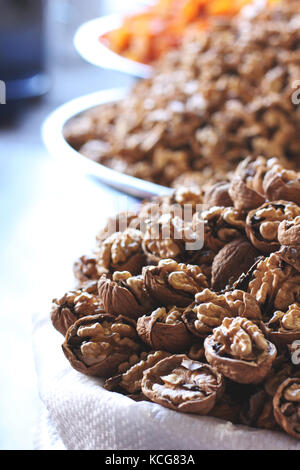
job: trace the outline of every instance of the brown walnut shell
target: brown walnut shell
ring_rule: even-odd
[[[265,335],[270,341],[279,346],[282,345],[290,344],[295,341],[300,339],[300,304],[296,303],[289,306],[288,310],[285,312],[279,311],[275,311],[271,319],[267,322],[262,324],[262,329]]]
[[[253,245],[259,250],[266,255],[276,251],[280,248],[280,243],[278,239],[279,226],[283,220],[292,220],[300,214],[300,208],[295,204],[281,200],[264,203],[263,205],[249,213],[246,222],[246,232],[247,236]]]
[[[300,246],[295,247],[289,246],[282,246],[278,253],[280,257],[281,257],[283,261],[290,265],[298,271],[300,272]]]
[[[245,425],[265,429],[274,430],[278,428],[278,426],[275,420],[273,409],[273,401],[271,397],[262,389],[255,392],[244,405],[241,410],[240,415],[240,422]]]
[[[127,395],[131,395],[131,398],[136,399],[137,394],[141,399],[141,384],[143,376],[144,371],[154,366],[158,362],[172,355],[168,352],[159,350],[158,351],[146,353],[144,351],[141,355],[141,360],[123,373],[113,377],[107,379],[103,387],[108,390],[118,392]]]
[[[140,273],[142,268],[146,263],[146,257],[142,250],[142,245],[143,235],[141,231],[132,228],[128,228],[122,232],[117,232],[111,235],[102,242],[97,253],[97,270],[100,278],[101,274],[113,273],[116,271],[129,271],[132,275],[136,275]]]
[[[275,309],[284,311],[292,304],[300,301],[300,279],[299,272],[283,260],[278,251],[265,258],[259,258],[247,273],[241,276],[239,280],[232,286],[236,289],[245,290],[257,300],[261,307],[264,318],[269,319]]]
[[[75,323],[80,318],[92,315],[97,315],[104,312],[103,304],[98,296],[97,287],[97,281],[91,281],[84,284],[76,290],[68,291],[64,296],[59,299],[54,299],[52,303],[51,314],[51,320],[53,325],[61,334],[65,335],[69,327]]]
[[[185,355],[174,355],[160,361],[153,367],[145,372],[142,382],[142,391],[150,400],[168,408],[182,412],[189,413],[196,413],[201,415],[205,415],[209,413],[223,394],[224,388],[224,381],[222,375],[217,372],[214,368],[206,364],[191,360]]]
[[[284,246],[299,247],[300,250],[300,217],[296,217],[292,220],[285,220],[280,223],[278,230],[278,239],[280,244]]]
[[[137,322],[137,331],[142,340],[153,349],[170,351],[172,353],[178,353],[187,350],[193,342],[193,336],[190,334],[181,318],[183,310],[176,307],[167,310],[163,307],[160,307],[149,316],[140,317]]]
[[[195,296],[196,301],[185,309],[183,315],[183,319],[188,329],[193,335],[201,338],[205,338],[212,333],[214,328],[220,326],[225,317],[234,317],[238,316],[251,319],[254,321],[260,321],[262,317],[260,308],[258,303],[250,294],[237,290],[230,291],[220,294],[218,294],[208,289],[206,289]]]
[[[260,255],[259,251],[245,238],[240,238],[229,243],[223,247],[215,257],[212,266],[212,276],[211,283],[213,290],[220,291],[233,284],[242,274],[247,272],[255,262],[256,258]]]
[[[152,311],[154,304],[145,289],[142,276],[131,276],[130,272],[124,271],[126,272],[115,272],[112,278],[108,275],[102,275],[98,282],[98,293],[106,312],[115,315],[122,315],[136,319],[140,316],[151,311]]]
[[[281,199],[283,200],[290,201],[300,205],[300,175],[294,172],[282,169],[282,171],[279,171],[274,168],[267,172],[265,176],[263,184],[265,193],[269,201],[279,200]]]
[[[213,207],[201,213],[201,218],[204,222],[204,247],[216,253],[217,253],[226,245],[230,242],[244,235],[246,223],[245,220],[245,215],[243,212],[239,211],[232,207]],[[196,219],[197,213],[195,217]]]
[[[277,422],[288,434],[300,440],[300,378],[289,378],[280,385],[273,399],[274,414]]]
[[[90,280],[99,280],[99,275],[96,268],[96,255],[87,256],[89,255],[83,255],[75,261],[73,267],[73,271],[76,278],[81,284]]]
[[[155,298],[159,305],[164,306],[176,305],[178,307],[187,307],[194,299],[195,294],[208,286],[207,278],[206,277],[198,266],[179,264],[173,260],[161,260],[157,266],[149,266],[143,268],[143,275],[146,288],[150,295]]]
[[[234,202],[234,207],[239,210],[249,211],[258,207],[265,202],[265,197],[260,194],[254,190],[248,187],[246,183],[239,178],[238,177],[234,177],[231,183],[229,194],[231,198]]]
[[[225,181],[223,182],[219,182],[209,187],[205,193],[204,200],[204,208],[210,208],[216,206],[230,207],[233,206],[233,202],[229,194],[230,183]]]
[[[83,317],[75,322],[68,330],[62,348],[65,355],[74,369],[88,376],[107,377],[111,376],[119,372],[124,371],[134,364],[139,361],[139,354],[143,350],[143,346],[135,330],[136,326],[135,322],[122,316],[116,317],[106,314]]]
[[[206,338],[204,344],[205,350],[205,354],[207,361],[226,377],[236,382],[243,384],[260,383],[267,376],[270,371],[277,354],[276,346],[265,339],[261,331],[251,321],[238,317],[232,319],[225,318],[221,326],[215,329],[213,335]],[[237,322],[242,325],[235,331]],[[233,333],[230,337],[231,332],[231,328]],[[233,356],[233,349],[235,352]]]

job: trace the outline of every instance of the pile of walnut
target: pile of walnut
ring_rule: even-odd
[[[54,327],[65,336],[63,351],[73,367],[82,373],[106,379],[105,388],[128,396],[135,400],[149,400],[178,411],[203,414],[266,429],[281,429],[300,439],[300,174],[283,168],[277,160],[249,157],[238,166],[230,182],[220,182],[203,191],[198,187],[177,189],[173,194],[142,204],[138,213],[121,213],[98,234],[96,250],[89,256],[82,256],[73,267],[79,286],[53,302],[51,316]],[[201,218],[204,225],[204,247],[189,251],[187,243],[194,240],[196,227]],[[189,204],[191,217],[184,221],[175,209]],[[151,229],[155,223],[157,229],[155,237]],[[165,237],[167,225],[170,236]]]
[[[190,181],[206,182],[233,169],[240,160],[250,154],[254,156],[266,155],[288,160],[296,168],[300,169],[300,106],[291,97],[299,97],[296,87],[300,78],[300,0],[281,0],[254,15],[241,15],[234,19],[220,20],[208,31],[195,38],[188,38],[182,47],[167,54],[155,68],[152,79],[139,81],[121,102],[103,105],[93,109],[69,122],[65,129],[65,136],[70,145],[87,157],[116,170],[140,178],[176,188],[186,184]]]

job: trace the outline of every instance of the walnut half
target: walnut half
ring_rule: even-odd
[[[137,335],[135,327],[135,322],[120,316],[116,318],[107,314],[91,316],[83,317],[74,323],[68,330],[62,348],[65,355],[74,369],[89,376],[107,377],[125,371],[134,364],[139,361],[139,354],[143,350],[143,346]]]
[[[236,382],[246,384],[261,382],[268,374],[276,357],[277,353],[276,347],[265,338],[261,330],[254,323],[247,319],[239,317],[234,318],[225,318],[220,327],[216,328],[211,336],[207,337],[204,343],[206,359],[209,363],[215,367],[225,376]]]
[[[142,382],[142,391],[150,400],[168,408],[182,412],[199,414],[204,415],[208,414],[222,395],[224,390],[224,381],[222,375],[212,367],[206,364],[191,360],[186,355],[174,355],[160,361],[153,367],[145,372]]]
[[[190,265],[179,263],[171,259],[166,259],[159,262],[158,266],[143,267],[143,275],[146,288],[151,295],[155,298],[160,305],[165,306],[175,305],[179,307],[187,307],[194,299],[195,294],[201,291],[208,286],[207,278],[206,277],[198,266]]]
[[[289,378],[280,385],[273,399],[274,413],[276,421],[287,433],[300,440],[300,378]]]

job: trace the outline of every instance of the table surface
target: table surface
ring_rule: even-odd
[[[41,140],[40,131],[41,124],[47,115],[59,105],[75,97],[102,89],[129,85],[134,79],[121,73],[98,69],[84,62],[73,49],[72,37],[77,26],[84,21],[119,8],[121,2],[103,1],[101,11],[98,0],[85,0],[83,7],[79,0],[51,0],[48,13],[49,63],[48,68],[52,83],[50,92],[42,99],[23,109],[17,120],[0,126],[0,311],[2,338],[0,345],[1,362],[0,377],[0,449],[33,449],[40,412],[40,405],[31,339],[32,316],[36,313],[49,311],[52,298],[62,294],[73,285],[72,263],[74,259],[93,247],[95,234],[104,223],[107,216],[118,211],[125,200],[119,193],[62,167],[48,156]],[[134,204],[133,199],[129,198],[128,204]]]

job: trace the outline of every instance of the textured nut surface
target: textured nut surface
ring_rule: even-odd
[[[193,339],[182,320],[183,309],[175,307],[170,308],[160,307],[151,314],[152,315],[140,317],[137,322],[137,332],[144,342],[154,349],[162,349],[174,353],[186,351],[191,346]]]
[[[171,356],[158,363],[152,368],[145,373],[142,383],[142,391],[149,399],[166,407],[183,412],[203,414],[207,414],[212,409],[216,402],[223,395],[224,384],[222,376],[211,366],[194,361],[183,355]]]
[[[225,317],[234,317],[238,316],[257,320],[261,320],[261,313],[259,305],[253,297],[242,291],[236,290],[222,294],[218,294],[208,289],[206,289],[199,293],[195,297],[195,303],[186,309],[183,316],[185,323],[192,333],[201,337],[205,337],[212,333],[213,329],[221,325]]]
[[[233,241],[225,245],[214,258],[212,265],[212,274],[211,283],[213,290],[220,291],[232,285],[242,274],[247,272],[253,265],[257,257],[260,256],[260,252],[245,238],[241,238]]]
[[[69,327],[77,320],[82,317],[92,315],[96,315],[104,312],[103,304],[97,294],[97,283],[95,280],[84,285],[79,289],[67,292],[64,296],[58,299],[54,299],[52,303],[51,314],[51,320],[54,327],[61,333],[65,335]]]
[[[282,383],[275,394],[273,402],[274,408],[274,412],[277,423],[289,434],[300,440],[300,378],[289,378]]]
[[[277,352],[276,347],[265,338],[261,330],[254,323],[247,319],[239,317],[231,318],[226,317],[219,328],[214,329],[213,335],[207,337],[204,343],[206,358],[210,364],[214,366],[225,376],[236,382],[247,384],[261,382],[268,374],[276,357]]]
[[[278,240],[278,232],[280,223],[284,220],[291,221],[296,217],[300,215],[300,207],[292,203],[284,201],[278,201],[274,202],[268,202],[248,214],[246,222],[246,233],[249,239],[254,246],[263,253],[266,254],[276,251],[280,248],[280,243]]]
[[[278,238],[281,245],[295,247],[300,247],[300,216],[295,216],[294,220],[285,220],[280,223],[278,230]]]
[[[154,366],[158,362],[167,357],[170,356],[170,353],[163,351],[157,350],[157,351],[148,353],[144,352],[141,353],[140,358],[141,360],[135,364],[123,373],[106,380],[104,387],[108,390],[113,391],[119,392],[128,395],[128,394],[141,395],[141,384],[143,376],[144,371]]]
[[[276,310],[270,320],[264,325],[264,329],[266,334],[270,339],[270,340],[276,344],[289,344],[296,340],[300,340],[300,303],[297,303],[290,305],[286,312],[282,311]]]
[[[247,290],[258,302],[261,306],[263,314],[267,317],[276,309],[285,311],[292,303],[300,301],[300,279],[299,272],[282,260],[281,255],[277,252],[267,257],[260,260],[250,271],[246,277],[234,284],[238,288]]]
[[[99,279],[99,275],[96,268],[96,255],[84,255],[75,261],[73,267],[73,271],[76,278],[80,284],[86,282],[90,280],[95,280]]]
[[[116,232],[103,241],[100,246],[97,258],[97,270],[99,274],[117,271],[129,271],[134,275],[140,273],[142,267],[145,263],[145,257],[142,251],[142,242],[143,236],[141,231],[129,228],[122,232]]]
[[[67,358],[75,369],[87,375],[102,377],[112,376],[115,372],[122,372],[128,369],[132,365],[139,361],[139,354],[142,350],[142,346],[137,335],[134,322],[120,316],[116,318],[107,314],[92,316],[81,318],[72,325],[67,332],[63,346],[63,350]]]
[[[294,202],[300,205],[300,174],[292,170],[286,170],[282,165],[278,164],[269,170],[265,176],[264,181],[264,190],[266,195],[268,199],[272,201],[282,199]]]
[[[160,260],[158,266],[151,266],[143,268],[143,275],[146,287],[149,293],[163,306],[177,305],[179,307],[185,307],[193,301],[195,294],[208,287],[208,282],[206,277],[198,266],[190,265],[179,263],[171,259]]]
[[[130,272],[126,271],[115,271],[112,277],[104,274],[99,280],[98,285],[98,293],[106,312],[111,314],[118,315],[118,314],[137,319],[141,315],[152,311],[154,304],[145,288],[142,275],[132,276]]]
[[[210,209],[203,212],[201,216],[204,220],[205,240],[205,246],[216,253],[229,242],[240,237],[244,233],[246,224],[244,214],[232,207],[213,207]]]

